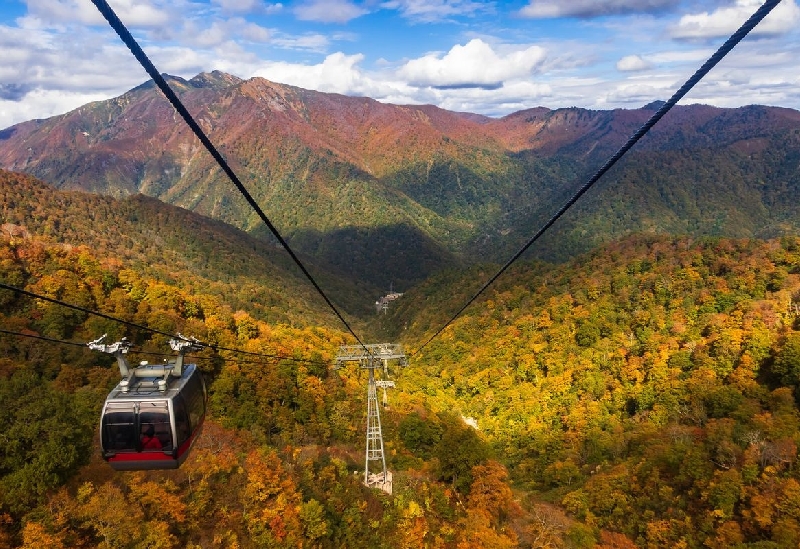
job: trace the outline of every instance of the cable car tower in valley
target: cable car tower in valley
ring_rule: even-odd
[[[382,387],[384,406],[386,402],[386,388],[394,387],[394,382],[384,378],[388,375],[388,365],[390,361],[397,361],[400,367],[407,365],[407,360],[400,344],[384,344],[341,346],[336,359],[336,369],[342,367],[348,362],[358,362],[360,368],[368,371],[367,421],[364,483],[367,487],[378,488],[387,493],[392,494],[392,473],[387,471],[377,395],[377,388]],[[370,461],[380,461],[381,472],[370,472]],[[375,370],[380,368],[383,372],[384,379],[375,380]]]

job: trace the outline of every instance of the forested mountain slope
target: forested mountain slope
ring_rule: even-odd
[[[358,367],[333,371],[332,362],[339,345],[352,342],[342,332],[319,326],[295,327],[259,319],[192,284],[190,273],[175,271],[173,286],[121,261],[97,257],[87,246],[71,245],[5,225],[0,235],[0,280],[39,295],[56,298],[119,319],[171,333],[192,335],[207,343],[250,353],[245,355],[206,349],[192,356],[204,373],[210,390],[210,411],[197,445],[179,471],[117,474],[98,459],[97,426],[102,401],[119,376],[111,356],[90,352],[82,343],[108,332],[110,342],[126,335],[135,346],[130,360],[165,356],[166,337],[6,290],[0,290],[0,415],[4,428],[0,443],[0,546],[66,548],[114,547],[375,548],[515,546],[519,540],[539,535],[531,507],[525,509],[509,488],[507,470],[492,457],[482,438],[453,414],[426,412],[421,416],[406,406],[382,410],[388,457],[394,472],[393,496],[365,488],[357,471],[363,467],[365,381]],[[555,508],[547,512],[558,520],[558,530],[547,534],[557,539],[576,524]],[[397,432],[414,437],[418,427],[421,420],[425,434],[424,447],[404,446]]]
[[[616,243],[566,265],[520,264],[419,354],[398,384],[411,400],[474,418],[486,439],[509,468],[515,486],[558,504],[589,527],[622,533],[639,547],[793,547],[800,542],[800,515],[794,512],[800,493],[798,470],[800,371],[800,243],[797,236],[771,241],[638,237]],[[443,276],[407,293],[390,313],[420,342],[448,319],[492,269],[462,277]]]
[[[219,296],[231,307],[245,309],[257,317],[274,322],[290,322],[300,326],[341,324],[283,249],[276,243],[254,238],[228,225],[141,195],[135,195],[121,200],[77,191],[59,191],[29,176],[0,171],[0,220],[7,235],[40,235],[68,247],[83,246],[96,257],[156,277],[165,282],[182,285],[185,289]],[[316,267],[308,257],[303,257],[304,262],[337,305],[350,314],[362,316],[374,313],[373,302],[382,289],[352,282],[347,276]]]
[[[652,114],[657,104],[635,110],[531,109],[497,119],[447,111],[430,106],[398,106],[367,99],[315,92],[255,78],[245,81],[217,71],[188,80],[172,77],[168,80],[280,230],[298,249],[354,277],[386,288],[392,282],[402,290],[461,259],[471,263],[477,257],[503,260],[511,254]],[[543,258],[563,260],[624,235],[638,232],[768,238],[797,231],[798,160],[800,156],[800,114],[794,110],[753,106],[733,110],[694,105],[675,107],[627,157],[532,252]],[[35,175],[59,188],[84,189],[119,196],[140,192],[224,221],[263,237],[267,231],[150,82],[112,100],[93,103],[61,116],[18,124],[0,133],[0,166]]]
[[[179,472],[119,475],[98,461],[94,435],[100,403],[117,374],[109,358],[84,349],[0,334],[0,418],[6,427],[0,464],[0,541],[9,546],[95,547],[184,546],[297,547],[552,547],[579,548],[688,547],[783,548],[800,544],[798,443],[800,367],[800,238],[771,241],[638,237],[620,241],[562,266],[522,262],[422,352],[417,349],[497,267],[489,265],[449,271],[406,293],[382,318],[387,336],[401,339],[412,358],[408,368],[392,373],[397,385],[382,413],[388,464],[396,478],[392,497],[365,489],[353,472],[363,467],[365,378],[356,368],[334,371],[330,366],[339,344],[352,342],[337,329],[265,322],[184,280],[187,271],[175,271],[173,283],[162,281],[121,260],[110,261],[87,248],[55,242],[52,237],[4,230],[0,238],[0,281],[170,332],[179,331],[215,344],[287,358],[252,362],[225,352],[221,358],[206,350],[197,358],[209,381],[212,413],[198,450]],[[143,352],[164,352],[164,338],[1,290],[0,325],[3,330],[83,342],[107,331],[113,339],[128,334]],[[461,418],[473,418],[479,429],[468,427]]]

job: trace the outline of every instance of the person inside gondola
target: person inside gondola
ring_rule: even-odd
[[[155,430],[153,424],[148,424],[143,426],[141,440],[143,450],[162,450],[162,444],[158,437],[155,434]]]

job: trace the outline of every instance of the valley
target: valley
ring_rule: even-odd
[[[477,257],[503,262],[651,115],[657,104],[634,110],[532,109],[497,119],[446,111],[435,107],[389,105],[369,99],[309,91],[256,78],[247,81],[215,71],[186,80],[171,76],[169,81],[281,233],[297,250],[336,270],[375,286],[408,288],[441,269],[473,263]],[[800,147],[800,114],[793,110],[756,106],[722,109],[701,105],[678,106],[565,218],[532,250],[532,257],[559,262],[623,236],[638,233],[771,238],[797,231],[797,152]],[[231,224],[257,237],[269,239],[268,231],[150,82],[112,100],[93,103],[57,117],[18,124],[0,134],[0,168],[28,173],[60,189],[83,190],[119,197],[140,193]]]

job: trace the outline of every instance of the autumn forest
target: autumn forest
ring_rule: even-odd
[[[365,374],[355,368],[332,369],[338,346],[354,342],[284,261],[243,233],[176,208],[140,198],[116,200],[78,192],[57,191],[29,177],[2,172],[3,224],[0,233],[0,282],[165,332],[191,334],[204,342],[284,358],[264,360],[206,349],[194,356],[209,383],[209,415],[191,457],[177,472],[114,472],[99,458],[97,424],[103,399],[119,377],[112,358],[81,345],[103,334],[131,338],[141,359],[166,353],[166,338],[8,290],[0,290],[0,546],[34,548],[318,547],[377,548],[784,548],[800,544],[800,414],[800,237],[765,240],[632,235],[560,264],[522,260],[444,332],[396,372],[382,416],[388,466],[395,476],[392,496],[362,485],[366,392]],[[377,340],[400,341],[413,353],[497,267],[480,264],[444,270],[410,289],[382,316],[353,307],[346,312],[358,330]],[[185,232],[144,230],[177,215],[194,228]],[[328,287],[343,301],[364,289],[331,280]]]
[[[0,548],[217,549],[294,548],[317,549],[779,549],[800,547],[800,171],[800,112],[758,105],[726,110],[705,105],[678,105],[566,215],[451,323],[456,313],[659,105],[610,111],[534,108],[498,118],[328,94],[216,71],[168,81],[338,310],[331,309],[151,83],[52,118],[23,122],[0,134]],[[156,363],[172,357],[169,333],[195,337],[207,345],[187,358],[204,373],[209,403],[201,433],[185,464],[173,471],[115,471],[101,458],[99,422],[104,399],[121,377],[114,358],[85,345],[101,336],[131,341],[130,361]],[[364,486],[368,375],[356,365],[335,367],[340,346],[357,343],[342,319],[367,343],[400,343],[406,351],[408,366],[393,365],[380,411],[387,466],[394,476],[391,494]],[[381,312],[374,303],[388,291],[403,293]]]

